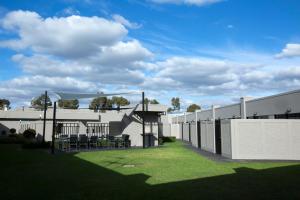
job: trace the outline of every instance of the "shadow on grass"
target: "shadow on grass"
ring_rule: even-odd
[[[122,175],[113,171],[80,159],[73,154],[65,154],[53,156],[40,151],[20,151],[10,152],[9,155],[1,157],[0,170],[1,168],[0,183],[1,199],[110,199],[198,199],[300,199],[300,165],[297,165],[260,170],[255,170],[247,168],[237,168],[233,174],[176,182],[153,185],[146,184],[146,180],[150,177],[144,174],[128,175]]]

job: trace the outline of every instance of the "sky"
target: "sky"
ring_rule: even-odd
[[[13,107],[26,106],[30,104],[31,99],[47,90],[51,93],[55,91],[86,93],[102,92],[107,93],[134,91],[145,91],[146,97],[155,99],[169,106],[171,97],[180,97],[183,109],[194,102],[204,108],[213,105],[223,105],[237,102],[241,96],[260,97],[300,88],[300,0],[294,0],[139,0],[115,0],[111,1],[83,0],[54,0],[45,2],[44,0],[0,0],[0,98],[10,99]],[[81,101],[81,108],[87,105],[88,101]],[[141,97],[131,97],[132,102]]]

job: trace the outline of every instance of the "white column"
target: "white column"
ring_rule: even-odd
[[[245,97],[241,97],[241,119],[247,119],[247,114],[246,105],[246,101]]]
[[[212,105],[212,110],[211,108],[212,112],[212,119],[210,120],[215,121],[215,110],[216,106],[214,105]]]

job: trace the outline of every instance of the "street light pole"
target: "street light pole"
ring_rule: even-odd
[[[54,102],[53,113],[53,122],[52,137],[52,142],[51,149],[51,153],[54,154],[54,150],[55,146],[54,148],[55,141],[56,125],[56,102]]]
[[[143,141],[143,148],[145,148],[145,104],[144,106],[145,102],[145,96],[143,91],[142,93],[142,127]]]
[[[45,140],[45,136],[46,124],[46,119],[47,105],[47,91],[45,91],[45,95],[44,106],[44,111],[43,126],[43,136],[42,141],[44,144]]]

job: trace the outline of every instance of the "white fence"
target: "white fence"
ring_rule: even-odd
[[[268,119],[264,120],[260,119],[245,120],[239,119],[234,120],[230,120],[230,128],[224,128],[222,133],[225,139],[227,134],[230,129],[231,141],[231,158],[236,159],[273,159],[278,160],[282,159],[287,160],[300,160],[300,120],[288,120]]]
[[[190,142],[190,132],[189,125],[190,124],[187,123],[183,124],[183,140],[189,142]]]
[[[215,123],[212,121],[202,121],[201,124],[201,148],[204,150],[215,153]]]

